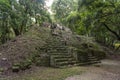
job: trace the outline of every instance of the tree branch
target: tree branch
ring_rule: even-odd
[[[106,29],[116,36],[119,41],[120,41],[120,37],[119,34],[116,33],[116,32],[109,28],[107,24],[103,23],[103,24],[106,28]]]

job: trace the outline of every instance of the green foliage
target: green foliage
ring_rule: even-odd
[[[71,0],[73,1],[67,0],[56,0],[53,2],[52,9],[55,15],[55,19],[59,22],[60,22],[64,23],[64,19],[72,12],[70,11],[76,11],[77,4],[76,6],[77,2],[77,0]]]
[[[114,41],[112,40],[118,39],[118,41],[120,37],[119,34],[120,28],[117,27],[120,25],[116,25],[119,23],[119,11],[118,6],[119,8],[118,4],[120,4],[120,2],[104,1],[100,0],[96,0],[96,1],[87,2],[90,4],[81,3],[84,4],[86,11],[87,11],[92,14],[87,15],[87,17],[85,21],[86,21],[86,24],[90,24],[88,25],[84,25],[87,27],[93,27],[91,31],[93,33],[91,34],[90,32],[90,35],[95,36],[97,40],[102,41],[109,44],[109,40],[111,41],[110,43]],[[88,20],[90,22],[87,22]],[[97,39],[98,38],[100,39]]]
[[[81,18],[80,14],[75,11],[76,12],[71,12],[71,13],[66,19],[67,26],[68,26],[74,31],[78,29],[78,27],[80,27],[79,21],[80,23]]]
[[[116,49],[120,48],[120,43],[115,43],[114,45],[115,49]]]
[[[70,9],[70,11],[69,11],[62,6],[57,6],[58,5],[57,2],[58,3],[56,0],[56,5],[57,3],[56,7],[60,9],[58,9],[54,8],[58,16],[61,16],[56,18],[58,19],[67,26],[69,27],[78,34],[83,35],[91,36],[95,37],[97,41],[101,42],[107,45],[113,45],[113,44],[116,40],[120,40],[120,30],[119,26],[120,14],[120,1],[110,0],[105,1],[103,0],[78,0],[78,5],[75,3],[73,4],[77,6],[78,7],[74,7],[74,9]],[[62,18],[63,15],[60,15],[59,13],[60,11],[62,12],[66,12],[66,10],[68,14]],[[69,5],[66,1],[66,4],[64,1],[64,4]],[[72,0],[71,2],[73,3]],[[61,2],[63,2],[62,0]],[[70,7],[72,7],[71,5]],[[58,10],[59,12],[57,12]],[[60,1],[59,2],[60,4]]]
[[[35,18],[35,19],[36,22],[34,23],[41,24],[43,21],[52,22],[50,18],[49,13],[48,13],[46,8],[45,7],[45,0],[20,0],[18,1],[14,0],[0,0],[0,43],[4,43],[8,40],[9,40],[14,37],[22,34],[25,33],[33,22],[31,18]]]

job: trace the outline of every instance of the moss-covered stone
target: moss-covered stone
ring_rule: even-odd
[[[0,68],[0,72],[1,74],[4,70],[4,68]]]
[[[77,50],[77,60],[80,62],[87,62],[88,60],[88,53],[86,51],[82,50]]]
[[[96,56],[96,58],[100,59],[104,59],[106,57],[106,53],[102,50],[99,49],[89,48],[88,51],[92,56]]]
[[[46,67],[50,66],[50,59],[49,55],[43,55],[45,54],[41,55],[40,57],[36,57],[35,60],[35,64],[38,66],[48,66]]]
[[[93,52],[94,56],[95,56],[99,59],[104,59],[106,57],[106,53],[104,51],[100,50],[94,50],[94,54]]]
[[[20,63],[20,68],[21,70],[25,70],[31,68],[32,61],[31,60],[27,60]]]
[[[14,63],[12,67],[12,71],[15,72],[19,72],[20,70],[20,64],[18,63]]]
[[[13,66],[12,69],[13,72],[19,72],[20,71],[20,67],[18,66]]]

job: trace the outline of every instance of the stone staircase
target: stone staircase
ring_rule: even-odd
[[[76,64],[77,62],[70,51],[68,45],[65,44],[67,43],[63,40],[64,39],[58,36],[55,36],[53,40],[51,40],[47,41],[47,49],[46,47],[47,51],[47,52],[50,56],[50,66],[54,67],[58,67],[69,66],[67,65],[71,66]]]
[[[51,62],[50,60],[50,62],[52,67],[61,67],[65,66],[63,67],[68,66],[72,66],[77,64],[77,62],[73,56],[71,56],[73,55],[69,53],[67,49],[64,48],[66,47],[62,48],[64,47],[59,47],[57,52],[51,52],[50,57]],[[59,52],[59,53],[58,54],[58,52]]]
[[[65,44],[67,43],[63,40],[64,39],[57,36],[55,37],[53,38],[55,39],[47,41],[47,45],[46,46],[48,47],[45,48],[47,53],[49,54],[50,58],[50,66],[58,68],[68,67],[73,66],[88,65],[89,64],[100,63],[100,62],[96,57],[92,55],[88,56],[88,61],[86,62],[80,62],[78,61],[74,58],[72,53],[71,53],[68,45]]]
[[[102,61],[98,60],[95,56],[88,56],[89,63],[91,64],[100,63]]]
[[[99,61],[95,56],[92,56],[94,55],[88,56],[88,61],[86,62],[78,62],[73,56],[73,55],[66,51],[68,50],[62,47],[60,47],[56,49],[58,49],[58,51],[56,50],[57,51],[52,51],[50,55],[50,59],[51,61],[50,62],[52,67],[66,67],[75,66],[88,65],[98,63],[100,63],[100,59]]]

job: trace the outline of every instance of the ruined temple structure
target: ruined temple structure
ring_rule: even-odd
[[[16,37],[15,39],[8,42],[0,46],[0,54],[1,52],[0,59],[0,68],[2,68],[2,72],[13,71],[13,72],[17,72],[21,70],[25,70],[31,68],[32,65],[41,66],[57,67],[58,68],[62,67],[75,66],[86,65],[95,63],[99,63],[101,59],[105,57],[105,53],[104,52],[101,48],[93,39],[88,37],[82,36],[77,35],[71,31],[68,27],[61,26],[58,24],[52,24],[43,23],[44,26],[42,27],[36,26],[36,25],[34,26],[27,32],[23,35]]]

